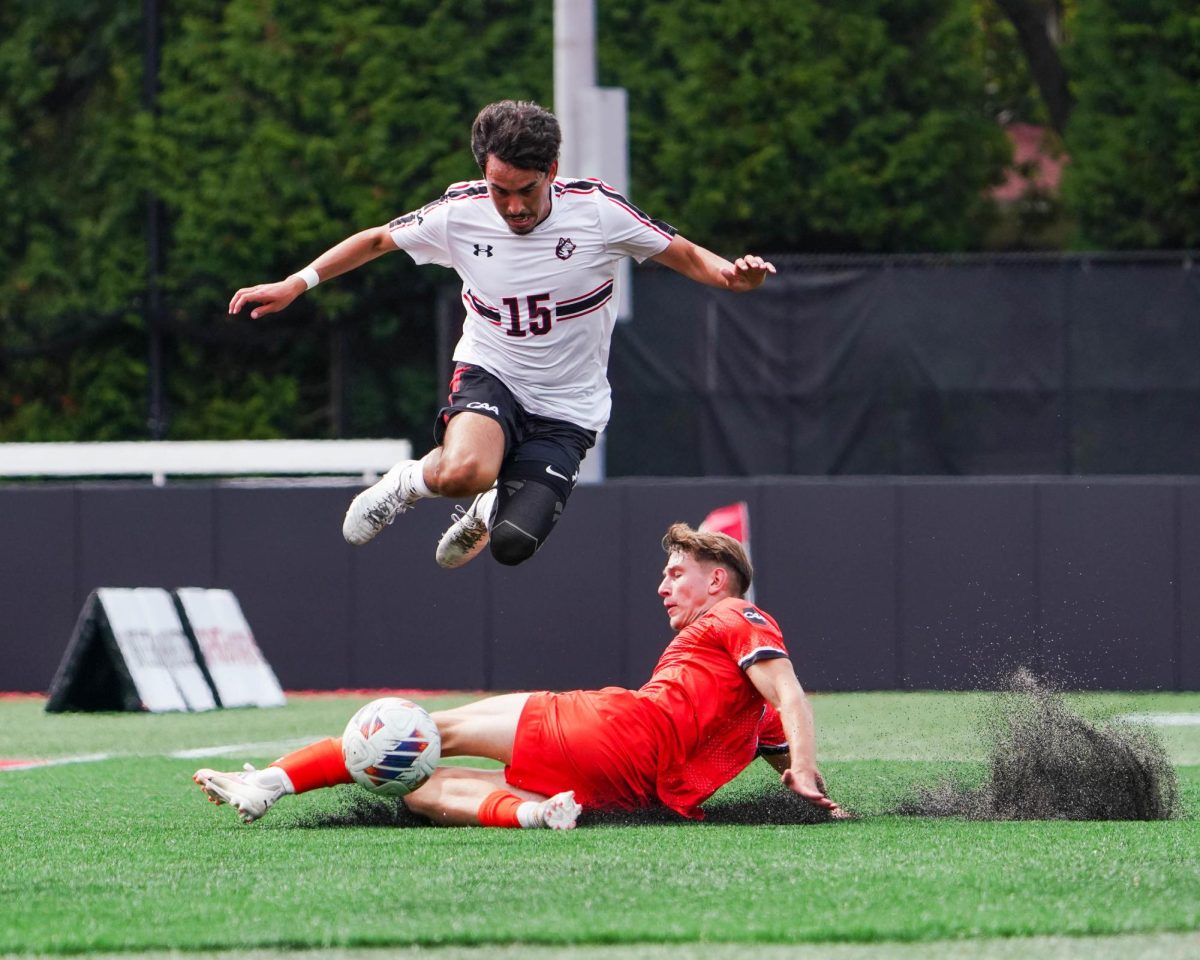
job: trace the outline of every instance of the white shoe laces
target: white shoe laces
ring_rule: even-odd
[[[480,518],[471,513],[469,509],[460,505],[456,505],[451,515],[451,519],[452,523],[460,527],[459,533],[481,529],[486,529],[486,523]]]

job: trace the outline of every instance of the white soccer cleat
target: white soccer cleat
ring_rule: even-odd
[[[294,791],[285,771],[276,767],[268,767],[260,771],[250,764],[246,764],[243,772],[220,772],[205,768],[196,771],[193,778],[212,802],[218,805],[228,803],[236,809],[243,822],[250,823],[260,818],[283,796]]]
[[[577,819],[581,814],[583,810],[582,806],[575,801],[573,791],[565,791],[551,797],[539,804],[539,814],[546,828],[554,830],[567,830],[575,828]]]
[[[436,562],[445,569],[456,569],[471,561],[486,547],[490,538],[490,523],[497,493],[494,487],[477,496],[469,508],[464,509],[460,506],[456,506],[451,525],[440,538],[435,555]]]
[[[401,474],[409,465],[417,461],[405,460],[397,464],[376,483],[357,495],[348,508],[343,525],[343,536],[346,541],[355,545],[363,545],[370,541],[399,515],[409,509],[419,496],[402,479]]]

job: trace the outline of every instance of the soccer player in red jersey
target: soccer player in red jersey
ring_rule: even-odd
[[[744,598],[753,574],[742,545],[726,534],[696,531],[679,522],[669,528],[662,542],[668,558],[658,590],[675,636],[664,651],[649,681],[636,691],[613,686],[591,691],[517,693],[494,696],[432,715],[442,736],[442,756],[483,756],[505,764],[503,770],[440,766],[426,783],[403,799],[408,808],[437,824],[571,828],[582,810],[630,810],[664,805],[687,818],[702,819],[702,803],[761,754],[776,767],[786,788],[836,817],[845,814],[828,796],[817,766],[812,708],[796,677],[777,623]],[[230,774],[201,769],[193,777],[213,801],[232,803],[247,822],[261,816],[281,795],[352,781],[342,761],[340,740],[330,738],[289,755],[264,770]]]

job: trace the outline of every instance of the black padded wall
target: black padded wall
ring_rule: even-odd
[[[444,572],[433,562],[435,543],[450,519],[450,502],[422,502],[366,547],[349,547],[341,539],[342,516],[357,487],[217,484],[0,487],[0,518],[7,546],[0,560],[0,597],[5,615],[0,643],[0,690],[46,690],[88,593],[100,586],[214,586],[234,590],[262,649],[286,688],[560,689],[644,682],[670,635],[657,589],[663,565],[661,534],[676,519],[696,525],[714,508],[739,500],[749,503],[758,602],[781,623],[801,681],[812,690],[967,688],[991,685],[1005,669],[1025,664],[1079,688],[1200,689],[1200,478],[831,479],[765,478],[750,480],[621,480],[577,489],[554,534],[530,563],[505,569],[485,554],[463,570]]]

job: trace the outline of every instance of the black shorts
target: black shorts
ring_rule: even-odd
[[[452,417],[463,412],[478,413],[494,419],[503,429],[505,440],[505,452],[501,476],[519,475],[528,479],[539,479],[551,486],[569,493],[577,478],[579,465],[587,451],[594,445],[597,434],[572,423],[528,413],[499,379],[481,367],[459,362],[451,378],[448,404],[439,411],[434,427],[435,445],[442,445],[447,424]]]

